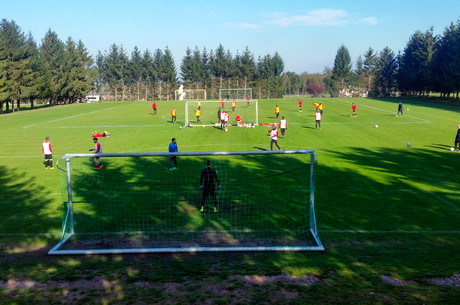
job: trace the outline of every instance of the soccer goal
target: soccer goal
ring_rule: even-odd
[[[220,120],[218,113],[223,110],[229,113],[229,125],[247,126],[251,125],[258,126],[258,100],[250,100],[248,101],[235,101],[236,105],[232,108],[232,102],[224,101],[200,101],[202,105],[198,105],[198,101],[186,101],[185,106],[185,126],[193,127],[194,126],[213,126],[220,125]],[[200,107],[200,116],[198,121],[196,113],[198,106]],[[240,123],[236,119],[238,115],[240,118]]]
[[[206,100],[207,97],[205,89],[183,89],[182,91],[178,90],[175,90],[175,100]]]
[[[237,100],[246,100],[247,98],[252,99],[252,88],[235,88],[233,89],[220,89],[219,92],[219,99],[230,100],[236,99]]]
[[[90,161],[96,154],[67,154],[58,161],[64,194],[62,208],[62,233],[59,243],[48,252],[52,255],[181,252],[221,251],[324,251],[323,246],[318,236],[315,213],[315,174],[316,156],[313,150],[294,150],[290,151],[247,151],[191,152],[175,153],[178,169],[168,170],[170,153],[106,153],[98,155],[105,166],[100,170],[93,169]],[[210,194],[204,199],[204,210],[200,212],[203,195],[200,185],[201,172],[207,165],[207,160],[211,160],[211,167],[216,171],[218,180],[215,184],[215,197]]]

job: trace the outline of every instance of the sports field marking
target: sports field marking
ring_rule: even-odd
[[[396,112],[388,110],[378,108],[361,104],[358,104],[354,103],[358,106],[371,109],[389,113],[396,115]],[[404,117],[412,118],[418,120],[422,121],[426,123],[432,123],[432,121],[416,117],[407,115],[404,115]],[[340,100],[336,100],[332,99],[329,101],[336,101],[344,103],[351,104],[351,102]]]
[[[371,234],[375,234],[373,233],[382,234],[389,234],[394,233],[399,234],[397,233],[408,234],[460,234],[460,230],[432,230],[434,231],[426,230],[349,230],[333,229],[329,230],[325,229],[327,230],[318,230],[319,232],[328,233],[338,233]]]
[[[66,117],[58,119],[48,121],[30,125],[22,127],[22,129],[26,129],[31,127],[35,127],[36,126],[50,123],[64,120],[77,117],[83,116],[87,115],[101,112],[118,108],[122,107],[124,106],[115,106],[117,107],[112,107],[101,110],[94,111],[80,114]]]

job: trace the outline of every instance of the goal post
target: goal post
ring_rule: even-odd
[[[232,108],[232,102],[226,101],[185,101],[185,126],[216,126],[216,124],[220,124],[220,119],[218,116],[218,112],[223,110],[229,113],[229,125],[235,125],[242,126],[240,123],[257,126],[259,124],[258,115],[258,100],[248,100],[244,101],[235,101],[235,106]],[[199,122],[196,113],[197,108],[200,107],[200,113]],[[236,120],[237,116],[240,116],[240,122]]]
[[[318,235],[315,212],[315,180],[316,156],[313,150],[291,150],[287,151],[231,151],[207,152],[153,153],[67,154],[56,162],[61,174],[64,197],[62,207],[62,233],[58,244],[49,251],[50,255],[185,252],[224,251],[324,251]],[[211,161],[211,168],[216,171],[215,195],[200,190],[201,171],[207,167],[207,160]],[[105,165],[101,170],[94,170],[89,161],[97,155]],[[170,171],[168,165],[170,156],[176,156],[178,163],[177,169]],[[199,211],[204,197],[204,210]]]
[[[206,100],[207,98],[206,90],[204,89],[183,89],[182,91],[180,90],[175,90],[175,100]]]
[[[237,100],[246,100],[247,98],[252,99],[252,88],[234,88],[230,89],[219,89],[219,99],[230,100],[236,99]]]

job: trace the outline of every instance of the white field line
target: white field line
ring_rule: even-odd
[[[76,115],[66,117],[48,121],[30,125],[22,127],[24,129],[31,128],[29,127],[34,127],[40,125],[46,124],[59,121],[65,120],[78,117],[87,115],[101,112],[118,108],[122,107],[124,106],[115,106],[117,107],[112,107],[101,110],[93,111]]]
[[[25,237],[42,236],[59,237],[63,233],[57,233],[59,232],[53,233],[1,233],[0,231],[0,237],[12,237],[21,236]]]
[[[396,112],[388,110],[378,108],[361,104],[355,104],[361,107],[363,107],[380,111],[394,114],[398,114]],[[418,120],[420,120],[426,123],[431,123],[433,122],[425,119],[414,117],[415,116],[404,115],[404,117],[412,118]],[[340,100],[331,100],[334,101],[338,101],[343,103],[352,104],[351,102]]]
[[[393,233],[400,234],[398,233],[405,234],[460,234],[460,230],[432,230],[434,231],[428,230],[351,230],[343,229],[345,230],[339,229],[329,229],[322,230],[318,229],[318,232],[327,233],[342,233],[365,234],[372,234],[376,233],[381,234]]]

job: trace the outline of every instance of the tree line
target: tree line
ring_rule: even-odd
[[[216,99],[220,88],[253,88],[253,98],[279,98],[286,94],[319,96],[326,94],[333,96],[390,96],[398,94],[415,95],[426,95],[433,91],[440,92],[443,97],[459,97],[460,85],[460,21],[450,24],[441,35],[434,35],[432,28],[424,32],[416,31],[410,38],[402,52],[394,53],[388,46],[378,52],[369,47],[353,64],[348,50],[344,44],[337,51],[332,68],[325,67],[322,73],[306,73],[284,72],[284,61],[278,53],[257,57],[247,48],[241,53],[233,54],[220,45],[214,50],[187,48],[177,71],[173,56],[168,48],[141,51],[136,47],[129,55],[122,45],[112,44],[108,51],[98,52],[93,61],[81,39],[77,43],[70,37],[64,42],[50,29],[38,45],[31,34],[25,34],[15,22],[3,19],[0,24],[0,110],[20,109],[20,103],[29,102],[33,108],[35,100],[45,101],[51,105],[58,103],[70,103],[81,100],[91,91],[98,93],[111,100],[168,100],[174,98],[174,92],[181,83],[188,89],[205,89],[209,99]]]
[[[285,80],[284,85],[289,94],[302,94],[306,91],[314,95],[326,93],[332,96],[372,96],[377,97],[381,96],[410,95],[427,95],[431,92],[437,92],[446,98],[454,97],[459,100],[460,84],[460,19],[456,24],[452,23],[445,29],[442,35],[433,35],[433,27],[424,32],[416,31],[409,39],[403,51],[396,54],[387,46],[378,52],[370,48],[359,57],[353,66],[348,49],[343,44],[337,51],[332,69],[326,68],[321,75],[300,75],[290,72],[284,74]]]

